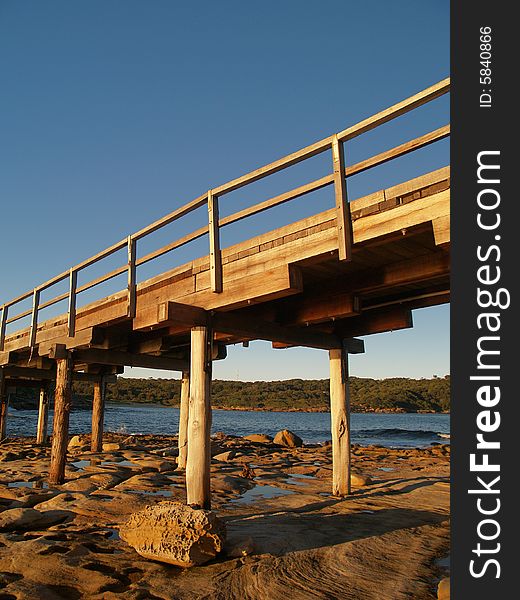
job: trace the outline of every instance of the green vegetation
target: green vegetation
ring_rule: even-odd
[[[212,400],[215,407],[240,409],[289,410],[311,411],[328,410],[329,396],[329,380],[293,380],[265,382],[213,381]],[[352,411],[356,412],[387,411],[413,412],[420,411],[445,412],[450,410],[450,376],[444,378],[422,379],[395,378],[380,380],[352,377],[350,381]],[[147,379],[119,378],[116,384],[108,385],[107,398],[108,402],[131,403],[145,403],[178,406],[180,394],[180,381],[171,379]],[[37,408],[36,391],[28,388],[20,388],[11,395],[11,404],[16,408]],[[74,383],[74,406],[88,408],[92,393],[92,384]]]

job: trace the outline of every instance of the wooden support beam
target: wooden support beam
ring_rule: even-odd
[[[344,349],[333,349],[329,351],[330,375],[330,398],[332,445],[333,472],[332,481],[332,494],[336,496],[345,496],[351,494],[351,448],[350,425],[350,403],[348,381],[348,355]]]
[[[211,461],[210,442],[211,418],[211,365],[208,350],[210,336],[207,327],[194,327],[191,333],[191,356],[188,437],[188,451],[186,469],[186,479],[187,501],[188,505],[196,505],[206,509],[211,509],[210,480],[210,465]]]
[[[56,369],[45,369],[29,368],[18,366],[8,366],[3,369],[5,376],[10,381],[17,378],[25,378],[28,380],[26,381],[35,380],[35,386],[41,381],[52,381],[56,379]],[[72,375],[73,381],[92,382],[100,381],[101,374],[78,372],[73,372]],[[117,375],[105,375],[106,383],[115,383],[117,380]]]
[[[182,376],[181,385],[180,410],[179,419],[178,446],[178,451],[177,470],[185,470],[186,468],[188,448],[188,433],[189,413],[190,391],[190,376],[188,372],[183,372]]]
[[[369,293],[396,287],[428,281],[450,275],[450,255],[442,250],[432,253],[387,264],[379,267],[366,269],[345,278],[341,281],[334,281],[322,287],[321,294],[355,293],[361,296]]]
[[[294,300],[287,300],[281,308],[279,312],[283,315],[281,319],[276,319],[288,325],[292,324],[309,325],[323,323],[329,321],[353,316],[360,313],[360,302],[358,297],[350,293],[320,293],[310,294]]]
[[[64,481],[67,449],[68,443],[69,417],[71,408],[72,396],[72,377],[73,361],[69,352],[65,357],[57,359],[56,388],[55,392],[53,428],[51,454],[49,476],[49,484],[61,485]]]
[[[161,326],[168,325],[179,325],[184,326],[190,329],[197,326],[205,326],[209,325],[208,312],[204,309],[196,306],[170,301],[159,304],[158,309],[157,321]]]
[[[22,388],[36,388],[40,389],[43,383],[47,382],[43,380],[22,379],[18,378],[14,379],[10,377],[6,377],[7,384],[7,388],[8,392],[12,393],[16,393],[17,389]]]
[[[337,222],[338,238],[339,260],[351,260],[352,256],[352,225],[349,202],[348,203],[345,173],[345,164],[343,144],[336,134],[332,138],[333,175],[335,194],[335,199]]]
[[[434,236],[436,246],[447,247],[450,243],[451,238],[450,233],[450,215],[448,215],[434,219],[432,222]]]
[[[102,343],[104,340],[104,333],[101,327],[90,327],[75,332],[74,338],[66,336],[53,338],[43,341],[39,341],[38,346],[38,352],[39,356],[49,356],[55,347],[60,346],[68,350],[80,347],[84,347]]]
[[[104,413],[106,384],[103,377],[101,377],[100,381],[95,382],[93,388],[92,421],[91,446],[91,452],[97,453],[102,451],[104,420]]]
[[[336,323],[335,328],[336,334],[340,337],[346,337],[361,336],[398,330],[413,327],[413,322],[411,310],[406,306],[398,306],[390,307],[365,311],[359,316],[343,320]]]
[[[211,290],[216,293],[221,293],[223,289],[222,264],[222,260],[220,246],[219,219],[218,198],[211,189],[208,192],[208,220],[209,242],[210,275],[211,281]]]
[[[5,352],[0,352],[0,366],[4,367],[13,363],[16,359],[16,353],[8,351],[3,351]]]
[[[6,438],[6,434],[7,420],[8,408],[8,404],[7,383],[4,371],[3,369],[0,369],[0,441]]]
[[[134,354],[122,351],[98,349],[86,349],[74,351],[74,359],[76,363],[96,363],[104,365],[117,365],[166,370],[183,371],[187,370],[189,366],[187,361],[173,358],[166,357]]]
[[[68,324],[68,337],[75,337],[76,317],[76,306],[77,284],[77,271],[71,267],[69,277],[69,287],[68,310],[68,318],[67,316]]]
[[[303,281],[301,271],[298,267],[286,264],[255,273],[246,272],[241,278],[228,280],[224,291],[220,294],[214,294],[209,286],[196,291],[192,287],[184,294],[175,298],[177,302],[198,306],[203,306],[207,310],[214,310],[222,308],[228,310],[239,308],[300,293],[303,288]],[[163,327],[163,325],[157,322],[158,312],[158,305],[168,301],[172,295],[172,288],[161,286],[152,297],[147,293],[148,299],[140,307],[136,318],[133,323],[133,329],[147,331]],[[189,278],[191,287],[193,283],[193,278]],[[138,300],[142,300],[141,294]]]
[[[270,322],[234,315],[230,313],[221,312],[213,314],[212,323],[215,331],[226,333],[247,339],[260,339],[277,342],[282,342],[297,346],[302,346],[325,349],[341,348],[341,340],[334,335],[311,330],[306,328],[285,326]]]
[[[365,348],[364,341],[360,339],[354,338],[347,338],[343,340],[343,349],[345,353],[350,354],[362,354],[365,352]]]
[[[48,416],[49,402],[48,389],[47,385],[40,385],[39,404],[36,443],[39,445],[45,445],[47,441]]]

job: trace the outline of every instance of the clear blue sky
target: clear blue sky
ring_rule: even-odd
[[[386,2],[266,0],[258,3],[231,1],[189,3],[158,0],[25,1],[0,0],[0,304],[51,277],[217,185],[335,132],[448,76],[449,72],[449,2],[440,0]],[[371,377],[444,375],[449,372],[449,308],[443,307],[414,312],[415,329],[366,338],[367,355],[352,358],[352,374]],[[266,379],[327,377],[327,360],[324,352],[305,350],[275,351],[260,341],[248,349],[230,348],[228,360],[215,364],[216,378]],[[353,162],[449,122],[447,98],[346,147],[347,162]],[[348,182],[351,199],[449,163],[448,143],[442,143]],[[246,192],[232,194],[221,201],[223,215],[320,174],[331,168],[326,156]],[[330,201],[325,192],[248,221],[224,234],[225,245],[277,226],[297,214],[316,213]],[[205,252],[207,241],[201,241],[139,273],[140,279]],[[140,247],[143,253],[168,241],[181,230],[171,227]],[[179,228],[198,226],[196,214]],[[108,287],[95,291],[100,296],[113,290]],[[124,287],[124,282],[113,281],[114,290]],[[106,272],[117,263],[100,265]]]

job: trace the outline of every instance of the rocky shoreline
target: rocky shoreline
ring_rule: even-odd
[[[331,445],[317,444],[290,447],[276,444],[261,433],[255,440],[219,434],[212,437],[212,478],[213,510],[224,523],[228,534],[222,551],[206,565],[186,569],[144,558],[119,536],[132,514],[166,502],[185,502],[184,474],[176,470],[176,437],[170,436],[106,434],[103,454],[93,454],[88,450],[89,436],[75,436],[70,442],[65,484],[48,488],[46,481],[50,452],[48,447],[40,448],[29,438],[6,440],[0,444],[0,599],[46,599],[73,598],[151,600],[159,599],[274,600],[323,598],[362,600],[436,599],[439,582],[446,576],[446,558],[449,553],[449,445],[437,445],[422,449],[391,449],[378,446],[353,447],[353,494],[345,499],[331,497]]]
[[[234,411],[256,412],[305,413],[326,413],[330,412],[329,407],[325,405],[320,407],[306,408],[292,408],[282,409],[278,408],[241,406],[233,406],[213,405],[213,410]],[[387,409],[381,409],[366,407],[355,407],[354,413],[373,414],[450,414],[450,411],[419,410],[413,411],[401,408]],[[179,405],[147,402],[137,402],[127,403],[110,401],[106,403],[112,406],[130,406],[161,407],[170,406],[173,408],[179,408]],[[37,410],[38,406],[36,401],[24,399],[22,400],[16,399],[10,403],[11,407],[18,411],[27,410]],[[74,398],[73,405],[73,410],[92,410],[92,402],[91,398],[82,398]]]

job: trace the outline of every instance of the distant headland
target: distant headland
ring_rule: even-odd
[[[212,383],[212,403],[215,408],[234,410],[302,411],[307,412],[328,411],[329,401],[329,379],[313,380],[292,379],[280,381],[261,381],[251,382],[216,380]],[[442,378],[422,379],[402,378],[376,379],[350,377],[352,412],[450,412],[450,375]],[[175,379],[144,379],[119,377],[117,383],[107,386],[107,402],[157,404],[167,406],[178,406],[180,397],[180,381]],[[10,405],[19,410],[37,408],[36,391],[29,388],[19,388],[11,393]],[[74,405],[79,408],[90,408],[92,395],[91,384],[76,382],[74,386]]]

